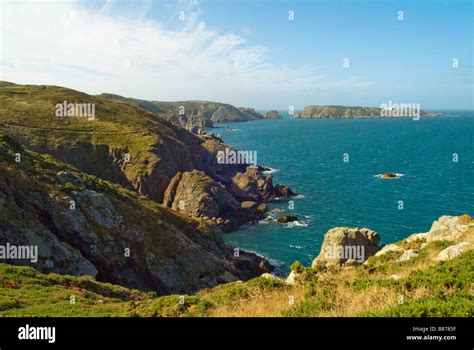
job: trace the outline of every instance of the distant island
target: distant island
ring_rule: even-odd
[[[419,105],[411,104],[390,104],[386,108],[374,107],[348,106],[316,105],[305,106],[303,112],[298,112],[293,116],[296,118],[319,118],[323,119],[338,118],[344,119],[357,118],[386,118],[409,117],[415,117],[419,116],[424,117],[435,117],[440,115],[439,113],[427,112],[419,109]]]
[[[280,113],[276,110],[269,110],[271,111],[267,111],[264,115],[264,118],[267,119],[281,119],[283,118]]]

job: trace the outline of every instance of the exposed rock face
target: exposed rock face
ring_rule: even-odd
[[[395,244],[388,244],[390,245],[386,245],[380,250],[374,255],[376,256],[380,256],[392,251],[404,251],[402,248]]]
[[[400,262],[408,261],[409,260],[418,256],[418,253],[413,249],[407,249],[409,250],[404,250],[402,255],[401,256],[398,260]]]
[[[427,242],[438,240],[451,240],[455,241],[459,239],[468,232],[470,225],[469,221],[463,221],[460,217],[456,216],[441,216],[438,220],[434,221],[429,232],[425,236]]]
[[[192,172],[178,173],[171,181],[170,185],[165,193],[164,204],[174,210],[179,211],[194,217],[206,217],[208,218],[217,217],[230,218],[239,207],[239,203],[226,191],[225,187],[208,176],[204,172],[193,170]]]
[[[32,266],[43,272],[51,272],[74,275],[91,275],[99,280],[145,290],[153,290],[159,294],[180,293],[189,293],[221,283],[252,278],[273,269],[263,257],[241,251],[235,256],[233,248],[225,245],[219,232],[175,213],[140,195],[79,172],[75,169],[57,161],[51,163],[23,149],[14,152],[7,137],[0,137],[0,245],[33,245],[38,247],[38,260],[9,260],[1,262]],[[227,202],[219,200],[219,195],[226,196],[233,205],[237,205],[231,196],[211,182],[211,192],[221,207]],[[22,153],[22,163],[15,163],[11,155],[18,151]],[[183,174],[183,178],[196,176],[206,181],[210,179],[200,172],[187,175]],[[38,174],[31,164],[35,164],[42,171]],[[177,184],[177,193],[181,191]]]
[[[237,108],[229,104],[206,101],[189,101],[165,102],[156,101],[152,103],[154,104],[170,113],[179,113],[180,110],[186,113],[192,111],[193,114],[201,114],[206,120],[210,120],[213,122],[230,122],[228,121],[236,122],[253,120],[262,118],[262,116],[253,109],[249,108]]]
[[[251,120],[263,119],[264,117],[263,115],[255,111],[256,110],[252,108],[248,108],[241,107],[237,108],[243,113],[248,116],[249,116]]]
[[[402,242],[417,246],[417,249],[405,249],[398,245],[398,243],[386,245],[374,255],[378,256],[383,255],[389,252],[394,251],[400,252],[401,254],[397,261],[402,262],[410,260],[418,255],[419,250],[427,246],[430,242],[443,240],[444,241],[451,241],[453,245],[448,247],[439,253],[434,260],[441,261],[449,260],[461,254],[474,248],[474,220],[467,214],[462,216],[441,216],[438,220],[434,221],[429,231],[425,233],[415,233],[404,239]]]
[[[440,261],[445,261],[450,260],[464,253],[473,249],[474,249],[474,244],[473,244],[469,242],[462,242],[455,245],[449,247],[440,252],[435,259],[435,260]]]
[[[264,198],[260,194],[256,183],[245,178],[245,183],[249,186],[238,190],[242,195],[239,199],[255,199],[256,201],[245,200],[240,203],[234,198],[224,185],[214,180],[202,172],[194,170],[191,172],[179,173],[172,179],[168,188],[165,193],[163,204],[172,209],[193,217],[197,217],[221,225],[225,232],[236,228],[246,222],[250,222],[262,218],[267,208],[265,204],[260,201]],[[237,178],[245,177],[245,175],[238,173]]]
[[[280,184],[273,186],[273,178],[272,174],[266,177],[262,173],[258,167],[248,166],[245,172],[238,173],[232,178],[231,191],[236,198],[247,200],[255,200],[260,201],[267,200],[271,200],[282,197],[283,198],[288,198],[294,196],[295,194],[292,190],[285,186]]]
[[[149,101],[125,97],[113,94],[104,93],[98,96],[104,99],[125,102],[137,106],[160,116],[179,125],[183,126],[189,122],[187,121],[183,124],[179,117],[184,115],[193,116],[198,116],[206,122],[226,122],[231,121],[235,122],[261,119],[264,117],[252,108],[236,107],[229,104],[206,101],[179,101],[175,102]]]
[[[278,111],[276,110],[269,110],[271,111],[267,111],[264,115],[264,118],[267,119],[282,119],[282,117]]]
[[[196,111],[191,111],[183,115],[175,113],[167,114],[163,117],[173,123],[177,125],[181,126],[194,133],[197,134],[200,132],[198,131],[207,128],[213,128],[213,124],[212,120],[204,118],[205,116]]]
[[[239,172],[232,178],[231,189],[232,193],[237,199],[258,201],[262,199],[261,188],[265,185],[266,181],[265,177],[260,173],[256,169],[249,167],[244,173]],[[261,185],[259,185],[259,180]]]
[[[349,266],[361,264],[374,254],[379,250],[379,235],[375,232],[366,228],[337,227],[330,230],[325,234],[320,253],[312,263],[313,267],[317,265],[326,265]]]

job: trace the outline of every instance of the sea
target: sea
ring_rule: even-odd
[[[292,118],[283,112],[284,119],[218,124],[212,132],[221,134],[225,142],[242,151],[256,151],[258,164],[272,168],[274,183],[285,184],[298,194],[295,198],[278,200],[269,205],[270,211],[267,218],[256,224],[243,226],[238,230],[225,235],[226,242],[241,249],[257,253],[267,258],[276,268],[275,273],[282,276],[288,273],[290,265],[297,260],[308,266],[318,254],[325,234],[330,229],[337,226],[364,227],[374,230],[380,235],[382,245],[398,241],[414,233],[428,231],[433,221],[444,215],[474,214],[474,111],[443,111],[443,117],[414,119],[409,118],[389,119],[304,119]],[[282,212],[298,216],[296,222],[280,225],[275,221]],[[385,172],[398,173],[398,178],[387,180],[376,176]]]

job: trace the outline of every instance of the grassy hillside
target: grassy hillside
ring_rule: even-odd
[[[37,316],[142,316],[146,317],[165,316],[375,316],[449,316],[472,317],[474,313],[473,295],[474,291],[474,251],[467,252],[447,262],[435,262],[432,257],[454,242],[436,241],[425,246],[416,259],[398,263],[396,253],[371,258],[367,264],[358,267],[336,271],[304,268],[302,283],[295,286],[286,285],[281,279],[259,277],[246,282],[229,283],[199,292],[195,295],[173,295],[157,298],[154,294],[139,292],[108,284],[97,283],[89,278],[78,278],[53,274],[45,275],[29,268],[0,264],[0,316],[18,316],[22,315]],[[70,305],[70,295],[75,295],[76,304]],[[413,243],[402,242],[398,244],[418,246],[420,242]]]
[[[39,261],[31,264],[40,271],[79,275],[84,274],[97,275],[97,279],[142,289],[155,291],[161,295],[187,291],[191,292],[223,282],[253,277],[265,271],[258,268],[262,258],[243,252],[240,257],[234,258],[231,247],[226,247],[220,233],[211,229],[199,219],[193,219],[165,208],[159,204],[135,192],[83,172],[48,155],[27,150],[10,136],[0,131],[0,244],[38,245]],[[9,261],[18,264],[25,264],[30,262]],[[21,162],[16,161],[17,154],[21,156]],[[74,208],[69,207],[72,199],[75,204]],[[124,254],[126,249],[130,250],[128,256]]]
[[[229,104],[207,101],[176,101],[172,102],[158,101],[149,101],[123,97],[118,95],[108,94],[102,94],[98,96],[111,100],[120,101],[141,107],[154,113],[158,114],[168,120],[172,116],[180,114],[180,109],[184,114],[200,115],[205,119],[214,122],[234,122],[245,121],[264,118],[252,109],[242,108],[237,108]]]
[[[111,100],[98,96],[93,96],[70,89],[52,86],[20,85],[3,82],[0,86],[0,129],[16,138],[19,142],[36,151],[50,154],[62,161],[72,164],[80,170],[106,180],[112,181],[130,189],[134,189],[154,200],[161,202],[165,191],[171,179],[176,173],[196,169],[204,171],[213,176],[216,162],[213,155],[219,143],[198,137],[172,124],[150,111],[120,100]],[[90,103],[95,105],[96,116],[94,120],[83,117],[55,117],[55,105],[65,101],[72,103]]]

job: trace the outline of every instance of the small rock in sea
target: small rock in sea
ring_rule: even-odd
[[[282,214],[278,219],[278,223],[282,224],[296,221],[299,219],[296,216],[288,214]]]
[[[397,178],[400,176],[394,173],[383,173],[378,175],[382,179],[392,179]]]

